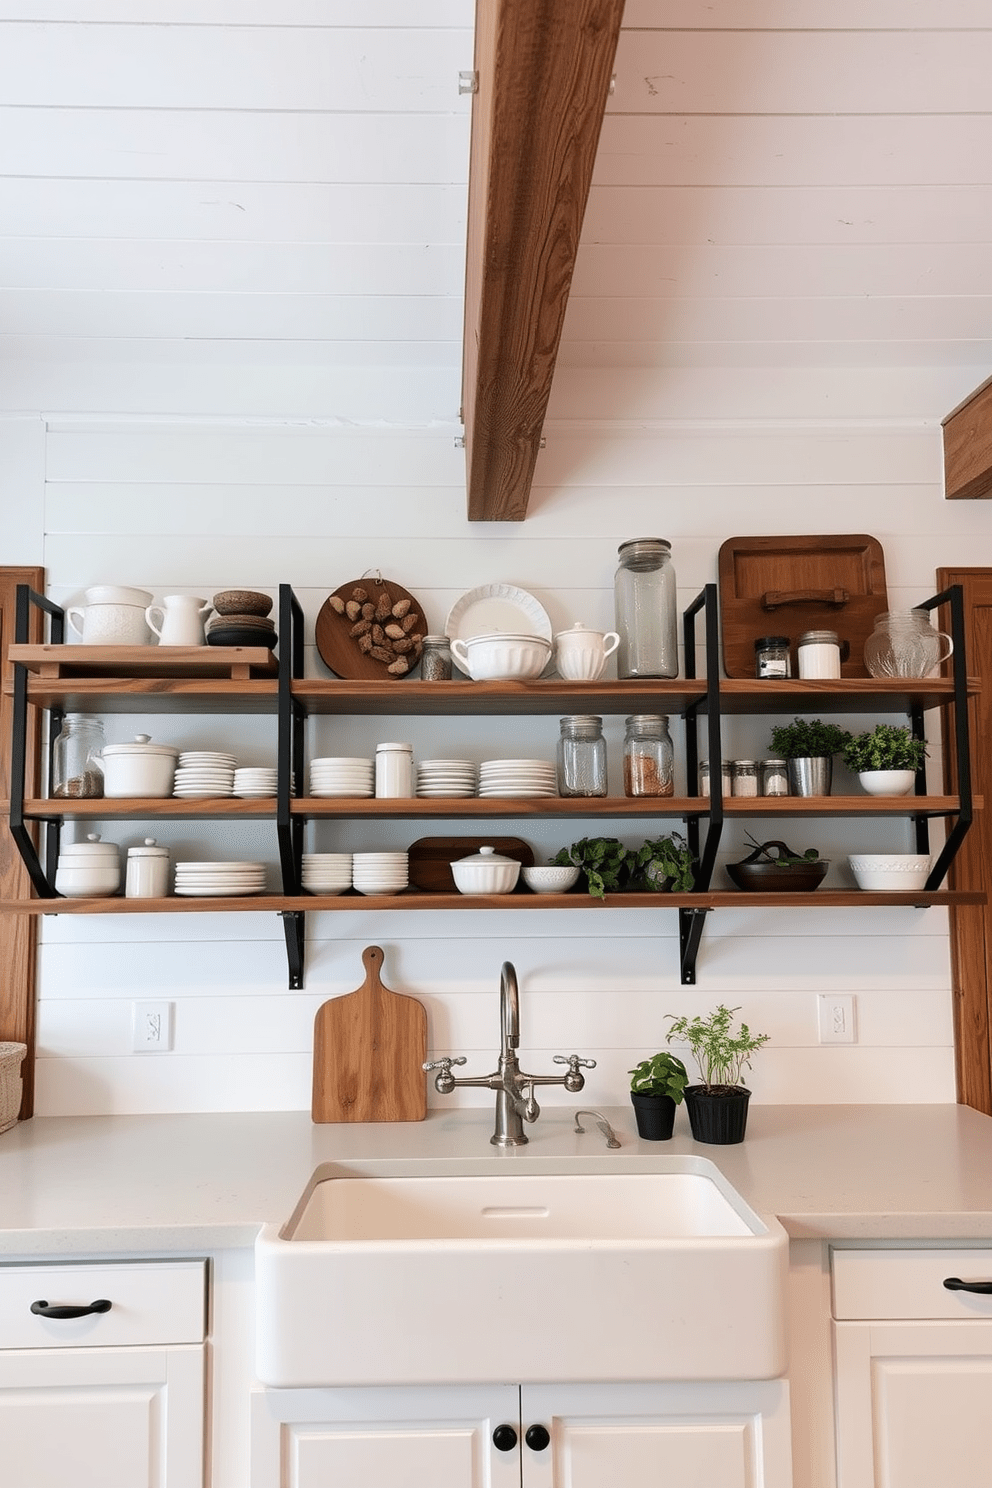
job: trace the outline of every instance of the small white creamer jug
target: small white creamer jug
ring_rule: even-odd
[[[161,606],[151,605],[145,609],[145,618],[148,625],[158,638],[161,645],[180,646],[199,646],[205,644],[204,620],[213,607],[210,602],[194,596],[184,595],[171,595],[164,598]]]
[[[602,675],[606,661],[621,643],[617,632],[603,633],[583,627],[578,621],[572,628],[555,635],[555,659],[559,674],[563,679],[578,681],[595,681]]]

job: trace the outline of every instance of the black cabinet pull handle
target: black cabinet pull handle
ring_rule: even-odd
[[[992,1294],[992,1281],[980,1281],[968,1282],[955,1277],[948,1277],[943,1282],[944,1288],[953,1291],[962,1291],[979,1294]]]
[[[42,1317],[56,1319],[76,1319],[92,1314],[106,1313],[111,1310],[112,1302],[106,1299],[98,1299],[88,1305],[75,1306],[71,1305],[59,1306],[50,1306],[46,1300],[37,1300],[30,1305],[31,1313]]]
[[[551,1439],[550,1434],[544,1425],[537,1424],[529,1427],[525,1434],[525,1441],[528,1447],[535,1451],[544,1451],[548,1446]]]
[[[494,1429],[492,1438],[494,1446],[501,1452],[511,1451],[517,1444],[517,1433],[513,1426],[506,1424],[501,1424]]]

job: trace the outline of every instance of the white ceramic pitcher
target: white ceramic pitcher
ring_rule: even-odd
[[[151,639],[145,617],[145,611],[153,596],[148,591],[123,586],[102,585],[89,588],[84,592],[85,606],[67,607],[65,614],[69,625],[81,638],[84,644],[137,645],[148,645]]]
[[[558,672],[562,679],[580,681],[595,681],[602,675],[607,658],[619,647],[620,637],[616,632],[603,633],[584,627],[578,622],[568,630],[555,635],[555,656]]]
[[[205,644],[204,620],[212,608],[211,602],[190,595],[171,595],[164,598],[161,606],[149,604],[144,613],[148,625],[158,638],[161,645],[188,646],[197,646]]]

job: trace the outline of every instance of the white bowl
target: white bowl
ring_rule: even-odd
[[[82,867],[65,867],[60,863],[56,870],[55,881],[56,892],[67,897],[109,897],[117,894],[120,890],[121,878],[119,863],[111,865],[104,864]]]
[[[863,789],[868,793],[875,796],[900,796],[908,794],[912,791],[916,776],[912,769],[905,770],[876,770],[859,772],[858,779]]]
[[[539,636],[531,635],[495,633],[473,637],[464,642],[456,638],[451,641],[452,652],[459,660],[473,680],[520,680],[538,677],[546,667],[551,654],[551,642]]]
[[[492,846],[482,846],[478,854],[451,862],[450,867],[456,887],[461,894],[508,894],[516,887],[521,865],[518,861],[498,855]]]
[[[861,854],[850,855],[848,860],[858,886],[862,891],[912,892],[922,890],[925,886],[931,868],[931,858],[927,855],[905,854]]]
[[[546,865],[522,868],[522,875],[527,886],[536,893],[564,893],[573,887],[578,880],[580,873],[580,868],[572,866]]]

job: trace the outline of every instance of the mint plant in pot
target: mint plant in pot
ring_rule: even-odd
[[[687,1045],[700,1071],[701,1084],[686,1086],[684,1093],[693,1138],[700,1142],[729,1145],[744,1141],[750,1092],[742,1083],[742,1074],[750,1067],[751,1055],[768,1041],[769,1034],[753,1035],[745,1022],[733,1020],[739,1008],[730,1009],[721,1004],[705,1018],[669,1015],[672,1025],[666,1037],[667,1043],[680,1042]]]
[[[669,1140],[673,1133],[676,1108],[682,1101],[688,1078],[686,1067],[678,1057],[663,1050],[640,1062],[630,1073],[632,1077],[630,1091],[639,1137],[649,1140]]]
[[[853,736],[845,747],[843,754],[845,764],[856,773],[863,788],[871,795],[906,795],[913,789],[917,771],[923,768],[927,754],[926,741],[914,737],[908,727],[880,724],[872,730]]]
[[[771,729],[771,747],[774,754],[787,760],[791,793],[800,796],[829,795],[831,790],[833,757],[845,749],[852,737],[850,733],[837,725],[825,723],[821,719],[804,720],[796,718],[792,724],[776,726]]]

